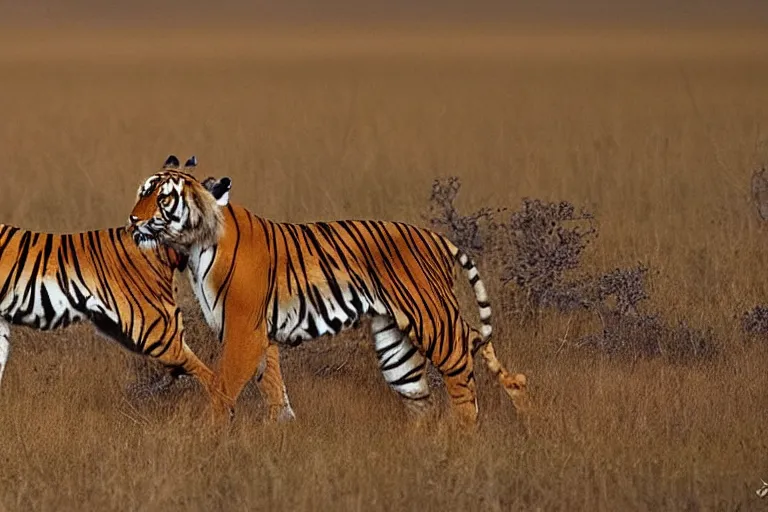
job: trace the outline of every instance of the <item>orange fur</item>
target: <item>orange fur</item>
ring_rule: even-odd
[[[217,329],[224,346],[217,373],[223,391],[232,406],[246,382],[256,373],[273,341],[293,344],[324,334],[334,334],[366,314],[374,315],[374,337],[385,379],[409,401],[421,401],[428,396],[424,367],[426,357],[442,374],[456,412],[464,423],[475,424],[477,416],[473,353],[481,349],[483,358],[519,410],[527,405],[527,379],[523,374],[511,375],[496,358],[490,338],[490,309],[474,263],[447,239],[431,231],[404,224],[378,221],[346,221],[306,224],[280,224],[255,216],[242,207],[229,205],[222,209],[219,241],[212,243],[181,244],[169,233],[180,229],[160,229],[167,238],[158,240],[188,253],[192,283],[207,319]],[[482,312],[486,309],[482,334],[462,319],[453,287],[453,268],[458,261],[471,278]],[[181,200],[189,205],[215,200],[209,191],[187,174],[166,169],[152,178],[158,189],[167,181],[182,180]],[[287,404],[275,351],[272,359],[268,359],[263,375],[273,383],[266,391],[271,411]],[[139,200],[132,213],[138,231],[146,219],[158,218],[157,201],[152,192]],[[194,239],[194,226],[185,225],[183,239]]]

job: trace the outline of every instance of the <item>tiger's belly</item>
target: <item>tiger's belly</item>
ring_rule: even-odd
[[[87,319],[85,313],[74,307],[70,300],[70,296],[64,293],[55,279],[42,279],[36,282],[21,284],[4,295],[0,301],[0,317],[13,324],[28,326],[38,329],[45,330],[67,327],[72,323]],[[83,308],[88,304],[82,304]]]
[[[334,293],[328,290],[321,292],[316,287],[311,295],[294,296],[278,305],[278,311],[274,312],[274,305],[271,306],[268,316],[268,329],[270,338],[280,343],[295,345],[325,335],[334,335],[357,324],[361,317],[372,314],[386,314],[386,308],[380,300],[370,298],[356,292],[353,287],[349,286],[343,292],[339,289]]]

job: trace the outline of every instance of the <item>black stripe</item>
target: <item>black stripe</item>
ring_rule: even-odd
[[[423,371],[425,366],[425,362],[424,362],[408,372],[404,375],[396,380],[388,383],[392,386],[400,386],[417,382],[423,377]]]
[[[7,237],[4,242],[2,246],[1,248],[0,246],[0,258],[3,255],[7,247],[13,239],[15,235],[19,230],[18,228],[9,228],[8,231]],[[3,231],[5,232],[5,227]]]
[[[48,264],[49,259],[53,248],[53,235],[47,233],[44,247],[43,266],[42,272],[44,276],[47,270]]]
[[[233,259],[230,265],[227,273],[219,288],[212,307],[215,309],[217,304],[223,293],[225,288],[227,288],[233,274],[235,263],[238,253],[241,235],[239,225],[236,220],[232,209],[232,205],[228,203],[228,210],[233,218],[233,225],[235,226],[236,232],[235,245],[233,251]]]
[[[396,328],[396,323],[392,322],[379,330],[374,330],[373,332],[374,336],[395,328]]]
[[[443,372],[445,376],[449,377],[453,377],[457,376],[463,372],[466,368],[466,362],[463,358],[456,367],[450,370]]]
[[[307,244],[308,247],[314,246],[317,253],[320,266],[330,290],[336,302],[343,311],[347,317],[352,318],[356,317],[356,310],[347,308],[347,302],[344,297],[343,293],[329,262],[330,257],[322,247],[314,233],[306,226],[302,224],[302,229],[305,239],[309,241]]]
[[[56,314],[50,299],[46,286],[43,284],[40,289],[41,304],[44,312],[44,316],[47,324],[49,324],[55,318]]]
[[[30,232],[25,232],[22,236],[20,243],[21,246],[17,260],[16,273],[14,282],[14,286],[18,285],[19,280],[23,271],[29,251],[30,247],[30,240],[31,236]]]
[[[394,361],[388,361],[383,363],[380,368],[382,372],[390,370],[395,368],[403,364],[409,360],[417,351],[416,347],[411,346],[407,352],[401,357]]]
[[[403,340],[403,337],[398,337],[394,341],[387,345],[383,347],[377,348],[375,351],[378,359],[381,360],[385,353],[399,345],[400,345]]]
[[[421,317],[421,310],[411,293],[398,277],[397,273],[391,263],[387,258],[376,236],[371,229],[367,222],[350,222],[349,226],[355,230],[360,240],[365,240],[365,238],[360,230],[360,226],[366,229],[370,238],[370,242],[364,244],[358,241],[357,243],[366,249],[371,258],[370,261],[379,263],[383,266],[386,273],[389,278],[388,282],[400,297],[398,310],[406,314],[419,332],[419,337],[423,337],[423,320]],[[368,246],[371,243],[378,251],[381,257],[377,259],[373,257],[371,250]],[[382,284],[379,277],[379,272],[371,273],[371,275],[381,287],[383,291],[386,290]],[[418,321],[414,322],[413,311],[419,316]],[[410,303],[411,310],[404,309],[405,303]],[[392,309],[392,303],[388,306]]]
[[[352,269],[350,262],[347,257],[348,254],[358,267],[366,266],[358,260],[357,256],[346,243],[340,235],[330,223],[316,223],[318,230],[323,236],[333,247],[336,255],[343,266],[346,273],[349,277],[351,282],[355,284],[356,288],[364,295],[369,303],[374,303],[374,298],[365,281],[357,272]]]

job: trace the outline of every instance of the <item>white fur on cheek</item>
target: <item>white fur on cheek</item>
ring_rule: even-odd
[[[139,242],[139,248],[143,250],[152,250],[156,248],[157,246],[157,241],[153,239],[146,239]]]
[[[180,196],[182,195],[183,185],[183,180],[178,180],[176,181],[170,181],[171,185],[176,191],[179,195]]]
[[[154,186],[154,184],[160,177],[153,175],[145,181],[145,182],[139,189],[138,194],[140,198],[146,195],[151,191]]]
[[[229,201],[229,191],[225,192],[220,198],[216,200],[217,205],[221,206],[225,206],[228,205]]]

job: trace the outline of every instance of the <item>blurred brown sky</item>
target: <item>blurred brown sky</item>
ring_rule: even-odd
[[[260,23],[273,22],[334,22],[338,23],[408,21],[543,21],[585,23],[702,23],[737,23],[768,24],[768,0],[648,0],[644,1],[612,0],[420,0],[281,0],[277,1],[257,0],[145,0],[125,1],[69,0],[0,0],[0,23],[4,25],[24,25],[72,23],[119,25],[143,24],[177,26],[183,23],[206,24],[214,22]]]

